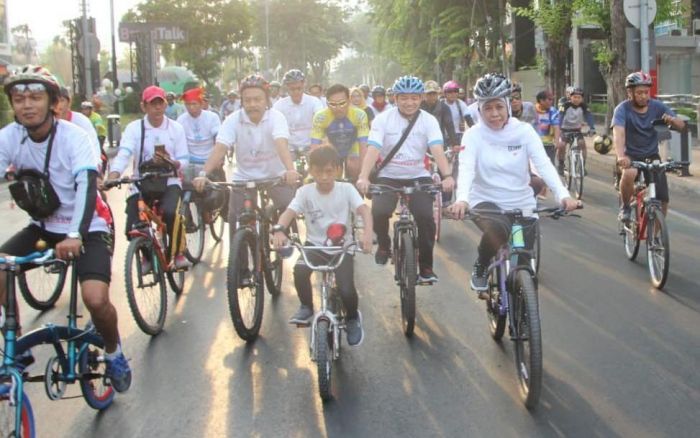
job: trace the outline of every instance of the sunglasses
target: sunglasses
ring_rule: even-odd
[[[16,84],[12,86],[11,91],[13,93],[21,93],[30,92],[34,93],[47,91],[45,85],[41,83],[19,83],[21,84]]]
[[[342,101],[338,102],[328,102],[328,106],[331,107],[337,108],[338,107],[342,107],[346,105],[347,103],[347,101]]]

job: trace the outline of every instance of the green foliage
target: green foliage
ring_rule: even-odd
[[[552,43],[568,43],[571,30],[573,9],[572,4],[569,0],[554,0],[550,2],[539,2],[539,7],[518,7],[512,8],[517,15],[528,18],[541,27],[547,38]]]
[[[607,103],[593,102],[589,104],[588,103],[588,108],[592,113],[597,114],[605,114],[607,110]]]
[[[140,93],[136,92],[132,92],[127,94],[124,99],[123,104],[123,109],[125,113],[141,113],[140,100]]]
[[[679,108],[674,108],[674,110],[677,114],[681,114],[686,116],[689,117],[692,122],[696,122],[697,120],[697,113],[694,109],[681,107]]]
[[[13,112],[10,106],[9,102],[5,93],[0,93],[0,129],[13,121]]]

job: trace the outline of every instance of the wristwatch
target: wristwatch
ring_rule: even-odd
[[[283,225],[279,224],[275,224],[271,229],[272,232],[285,232],[285,228]]]
[[[77,239],[81,241],[82,241],[82,235],[78,232],[70,232],[65,236],[70,239]]]

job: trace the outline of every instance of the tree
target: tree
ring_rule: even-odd
[[[159,22],[181,26],[187,29],[189,38],[186,43],[161,45],[162,55],[169,61],[179,65],[183,63],[208,85],[219,79],[222,61],[232,56],[236,50],[249,40],[251,29],[251,18],[247,3],[241,0],[148,0],[125,14],[123,21],[142,22]]]
[[[26,23],[12,28],[11,30],[13,42],[13,62],[19,64],[29,64],[35,62],[36,54],[36,42],[32,34],[30,27]]]
[[[72,68],[71,51],[63,37],[59,36],[55,36],[50,46],[49,46],[39,55],[39,63],[45,66],[66,85],[72,83]]]

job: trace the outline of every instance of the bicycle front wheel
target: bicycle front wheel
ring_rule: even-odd
[[[176,296],[180,296],[184,289],[185,275],[185,271],[168,271],[167,274],[168,283]]]
[[[17,407],[14,401],[11,404],[11,398],[16,400],[16,395],[12,397],[12,392],[17,390],[10,382],[5,382],[0,385],[0,436],[5,437],[35,438],[35,427],[33,413],[29,399],[25,392],[22,393],[22,405],[20,411],[19,431],[17,427]]]
[[[167,294],[164,275],[161,267],[149,241],[143,237],[137,237],[130,242],[127,252],[125,266],[125,286],[130,310],[139,328],[145,333],[154,336],[162,331],[167,311]]]
[[[520,392],[525,405],[529,410],[537,405],[541,391],[542,371],[542,351],[541,332],[537,292],[533,279],[528,271],[520,270],[516,276],[515,291],[512,302],[512,310],[514,317],[515,329],[514,333],[516,370],[518,377]]]
[[[44,311],[54,307],[62,292],[66,277],[67,268],[64,263],[57,262],[52,264],[40,266],[30,270],[20,272],[17,276],[19,289],[23,297],[29,306],[40,311]]]
[[[402,326],[404,333],[408,338],[414,333],[416,306],[415,301],[415,295],[416,275],[417,271],[416,264],[416,255],[412,237],[409,233],[405,232],[401,234],[399,253],[401,274],[399,278],[400,288]]]
[[[486,301],[486,311],[491,335],[494,340],[499,341],[502,339],[504,333],[506,321],[506,314],[501,312],[502,295],[500,290],[499,279],[499,268],[494,268],[489,273],[489,295]]]
[[[638,207],[637,203],[633,201],[630,205],[631,211],[631,217],[630,222],[626,224],[620,221],[620,233],[623,238],[623,243],[625,248],[625,252],[629,260],[634,261],[638,253],[640,243],[638,233],[637,211]]]
[[[435,241],[439,242],[440,238],[441,230],[442,208],[443,204],[442,192],[435,195],[433,202],[433,218],[436,226],[435,230]],[[434,184],[441,184],[441,178],[439,174],[435,173],[432,178]]]
[[[221,241],[225,230],[225,222],[221,210],[217,209],[212,214],[212,221],[209,226],[212,237],[217,243]]]
[[[647,258],[650,277],[653,286],[659,289],[663,288],[667,280],[670,264],[670,246],[669,235],[664,216],[660,209],[655,209],[649,212],[649,219],[647,227]]]
[[[202,219],[202,215],[199,206],[196,202],[190,201],[183,206],[183,214],[185,222],[186,242],[185,257],[193,264],[197,264],[201,259],[203,253],[205,240],[205,226]]]
[[[246,228],[240,228],[235,232],[229,253],[229,259],[227,271],[227,288],[229,308],[235,330],[242,339],[248,342],[254,340],[258,335],[261,325],[264,306],[264,282],[259,266],[261,259],[255,233]]]
[[[104,357],[104,349],[96,346],[88,344],[81,349],[78,359],[78,367],[80,378],[80,385],[81,391],[86,402],[90,407],[96,410],[103,410],[107,408],[112,404],[115,394],[113,386],[105,384],[105,379],[106,365]]]
[[[577,200],[578,199],[582,199],[583,192],[584,176],[584,164],[582,155],[578,154],[572,154],[572,167],[574,171],[572,181],[572,189]]]
[[[332,398],[332,334],[329,325],[329,321],[323,319],[317,322],[314,336],[318,378],[319,394],[322,400],[326,401]]]

